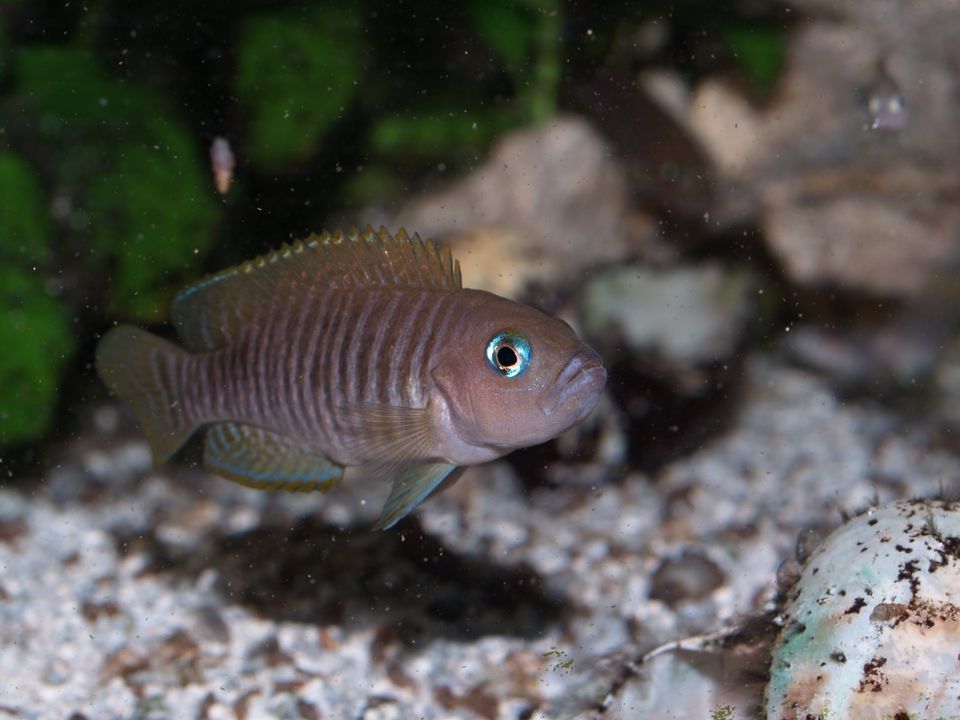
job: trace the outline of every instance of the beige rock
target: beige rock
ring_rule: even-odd
[[[560,116],[547,124],[508,135],[495,146],[488,160],[476,170],[442,190],[416,199],[401,211],[396,224],[415,229],[423,236],[451,239],[456,244],[468,253],[469,277],[483,277],[479,286],[488,281],[511,296],[525,279],[558,273],[568,278],[577,276],[583,269],[602,262],[616,260],[628,254],[627,191],[623,170],[610,154],[601,137],[584,119]],[[520,268],[522,263],[532,263],[531,267]]]
[[[802,23],[790,38],[786,67],[769,106],[758,112],[728,87],[710,78],[694,90],[688,112],[688,126],[706,150],[722,178],[717,185],[725,190],[715,216],[728,222],[759,218],[766,240],[791,279],[801,284],[828,285],[901,298],[922,296],[941,270],[958,259],[957,238],[960,233],[960,215],[955,208],[960,176],[955,159],[960,153],[960,82],[955,71],[960,54],[953,38],[958,6],[953,2],[903,3],[880,0],[874,3],[802,1],[801,5],[824,18]],[[886,130],[871,130],[870,102],[884,85],[905,100],[904,122]]]
[[[879,184],[852,173],[809,175],[767,185],[762,197],[764,234],[772,250],[781,260],[787,273],[798,282],[814,284],[828,282],[880,294],[919,295],[956,255],[955,240],[960,224],[960,208],[951,203],[938,201],[938,197],[951,192],[955,179],[907,168],[877,177],[885,181]]]
[[[527,242],[514,230],[507,228],[484,228],[457,234],[452,241],[453,253],[460,263],[465,285],[484,290],[513,299],[519,298],[530,284],[537,282],[549,284],[563,272],[558,258]]]
[[[739,178],[755,166],[757,157],[762,147],[760,119],[755,111],[744,98],[722,81],[709,78],[696,87],[690,99],[687,121],[690,131],[710,157],[716,170],[728,178]]]

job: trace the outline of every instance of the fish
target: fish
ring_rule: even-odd
[[[431,495],[453,484],[465,468],[502,457],[513,450],[546,442],[585,418],[595,406],[606,382],[606,371],[598,354],[584,343],[567,323],[532,307],[481,290],[463,288],[460,267],[448,248],[416,235],[367,227],[364,231],[321,233],[205,278],[185,288],[172,301],[170,315],[182,346],[131,325],[117,325],[99,339],[95,367],[108,389],[130,405],[150,445],[155,466],[165,463],[197,431],[205,429],[203,461],[206,470],[252,488],[294,491],[326,491],[342,479],[346,467],[393,482],[375,527],[389,529]]]
[[[903,92],[888,70],[886,61],[882,59],[877,61],[876,66],[875,77],[867,90],[866,101],[866,108],[869,118],[868,129],[891,132],[899,132],[906,128],[910,119],[910,112]]]

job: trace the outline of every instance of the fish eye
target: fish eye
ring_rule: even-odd
[[[530,362],[531,352],[530,344],[523,336],[511,331],[504,330],[493,336],[487,344],[486,351],[486,358],[491,368],[503,377],[513,378],[522,374]]]

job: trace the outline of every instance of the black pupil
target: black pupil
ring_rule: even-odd
[[[496,356],[496,360],[501,367],[510,368],[514,366],[518,361],[518,357],[514,349],[507,345],[502,345],[497,349]]]

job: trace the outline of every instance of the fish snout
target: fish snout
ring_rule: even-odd
[[[548,417],[559,413],[573,411],[574,415],[569,424],[581,421],[593,409],[606,382],[607,373],[598,354],[591,349],[585,348],[575,354],[562,369],[554,382],[541,401],[541,407]]]

